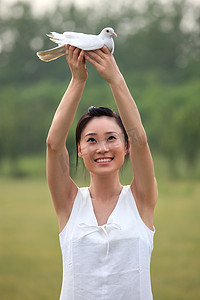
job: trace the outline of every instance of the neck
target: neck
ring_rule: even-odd
[[[93,174],[91,174],[91,183],[89,188],[91,195],[92,198],[99,199],[106,201],[106,200],[111,198],[111,197],[119,195],[123,186],[120,184],[118,172],[116,175],[100,176]]]

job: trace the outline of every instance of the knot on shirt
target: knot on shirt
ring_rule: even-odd
[[[84,232],[79,236],[79,240],[80,239],[86,236],[95,232],[103,232],[106,238],[107,242],[107,247],[106,254],[105,258],[107,258],[109,253],[110,248],[109,233],[110,231],[114,229],[121,230],[121,226],[115,223],[111,222],[108,223],[100,226],[96,225],[92,225],[85,223],[81,223],[77,226],[80,226],[78,227],[84,229]]]

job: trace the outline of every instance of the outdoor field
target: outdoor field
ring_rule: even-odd
[[[50,32],[74,32],[99,35],[103,28],[112,27],[117,36],[113,36],[114,50],[114,58],[126,82],[140,114],[142,123],[146,132],[154,163],[159,193],[158,201],[155,211],[154,225],[156,229],[151,262],[151,277],[154,300],[200,300],[200,103],[199,99],[200,91],[200,58],[199,43],[200,21],[200,0],[153,0],[119,1],[101,0],[86,1],[74,0],[63,1],[0,0],[0,84],[1,88],[0,99],[0,300],[59,300],[62,281],[62,260],[59,242],[59,233],[57,219],[50,197],[45,172],[46,139],[58,106],[68,86],[75,74],[70,69],[72,65],[63,53],[62,57],[47,63],[40,60],[36,54],[41,51],[50,49],[57,46],[49,36]],[[88,186],[89,176],[84,168],[80,157],[77,169],[75,136],[77,124],[82,115],[86,113],[91,106],[111,108],[113,111],[121,113],[126,103],[114,99],[115,79],[119,71],[112,72],[113,80],[106,78],[86,58],[87,82],[72,124],[68,133],[66,144],[70,159],[70,175],[79,187]],[[124,185],[130,184],[133,177],[132,169],[129,158],[120,171],[120,182]],[[127,110],[127,117],[122,117],[125,127],[137,135],[137,118],[130,122],[131,112],[136,110],[130,109],[130,116]],[[60,137],[69,124],[73,114],[69,114],[64,125],[60,127]],[[89,44],[87,35],[84,43]],[[65,43],[70,44],[70,41],[64,39]],[[75,109],[78,97],[75,97]]]
[[[45,179],[30,179],[18,180],[1,178],[0,183],[1,198],[0,207],[0,234],[1,238],[0,255],[0,299],[5,300],[54,300],[59,298],[62,274],[61,256],[59,245],[57,220],[51,202],[47,185]],[[159,199],[155,213],[155,222],[156,232],[151,267],[154,300],[200,300],[200,262],[199,258],[200,240],[200,223],[199,219],[200,203],[199,199],[200,191],[199,182],[158,180],[159,192]]]

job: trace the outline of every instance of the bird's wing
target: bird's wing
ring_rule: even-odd
[[[62,34],[52,33],[51,36],[51,40],[59,44],[65,45],[63,44],[69,44],[75,47],[77,47],[83,50],[92,50],[99,49],[103,47],[104,43],[103,39],[97,35],[86,34],[82,33],[70,32],[65,32]]]

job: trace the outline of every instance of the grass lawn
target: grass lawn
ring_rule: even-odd
[[[5,300],[52,300],[59,299],[62,275],[62,265],[59,245],[57,220],[51,203],[47,185],[44,179],[27,179],[19,180],[0,178],[0,293],[0,299]],[[156,230],[151,269],[154,300],[195,300],[200,299],[200,261],[199,257],[200,245],[200,219],[199,215],[200,209],[200,182],[162,180],[158,181],[159,191],[159,199],[155,213],[155,224]]]

